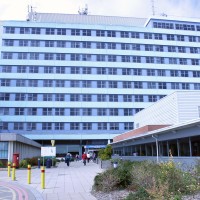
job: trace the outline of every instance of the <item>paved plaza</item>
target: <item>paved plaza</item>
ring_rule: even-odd
[[[69,167],[67,167],[66,163],[62,162],[58,164],[58,167],[54,167],[49,169],[45,169],[45,189],[41,189],[40,178],[41,170],[37,168],[31,170],[31,184],[27,184],[27,170],[16,170],[16,181],[12,181],[10,177],[7,176],[7,171],[0,171],[0,200],[54,200],[95,200],[96,198],[90,194],[92,189],[93,181],[95,176],[102,171],[98,165],[92,162],[88,163],[85,167],[80,160],[79,162],[71,162]]]

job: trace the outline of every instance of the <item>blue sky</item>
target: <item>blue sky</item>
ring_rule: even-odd
[[[131,17],[148,17],[152,15],[152,0],[0,0],[0,20],[25,20],[27,13],[27,7],[30,3],[34,7],[37,12],[45,12],[73,14],[77,14],[79,8],[84,7],[87,3],[89,10],[89,14],[92,15],[122,16]],[[187,17],[196,18],[200,18],[200,0],[154,0],[154,4],[155,12],[158,16],[163,12],[169,16]]]

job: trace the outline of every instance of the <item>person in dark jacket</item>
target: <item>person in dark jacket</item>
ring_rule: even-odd
[[[69,166],[70,160],[70,154],[68,152],[65,158],[65,164],[66,162],[68,167]]]

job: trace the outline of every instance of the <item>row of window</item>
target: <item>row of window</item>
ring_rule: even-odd
[[[53,60],[82,61],[91,61],[96,62],[94,61],[103,62],[126,62],[141,63],[145,63],[166,64],[170,64],[191,65],[198,65],[200,64],[200,60],[198,59],[180,58],[176,58],[156,57],[149,57],[151,56],[145,57],[138,56],[120,55],[105,55],[99,54],[101,55],[81,54],[74,54],[54,53],[18,53],[6,52],[2,52],[1,56],[3,60],[4,59],[8,59],[31,60]]]
[[[72,94],[68,95],[64,94],[54,94],[56,95],[50,94],[38,94],[28,93],[30,94],[22,93],[18,93],[14,94],[8,93],[0,93],[0,101],[66,101],[64,102],[73,101],[71,102],[76,101],[81,102],[79,101],[88,102],[95,102],[93,101],[102,102],[144,102],[151,101],[149,102],[154,102],[164,97],[163,95],[158,95],[160,96],[154,95],[146,95],[148,96],[142,95],[132,95],[128,94],[124,95],[110,94],[109,95],[103,94],[91,95],[93,94]]]
[[[162,76],[183,77],[200,77],[200,71],[179,70],[156,69],[149,69],[129,68],[111,68],[101,67],[97,68],[91,67],[75,67],[55,66],[57,67],[49,66],[0,66],[0,72],[5,73],[40,73],[55,74],[53,73],[60,74],[88,74],[109,75],[125,75],[146,76]],[[23,86],[27,84],[23,83],[25,80],[17,80],[19,83],[18,85],[16,82],[16,86]],[[62,82],[65,80],[60,80]],[[21,85],[20,82],[22,82],[22,83]],[[55,85],[57,85],[56,82]]]
[[[178,23],[162,22],[153,22],[153,28],[171,29],[182,30],[196,31],[200,31],[200,25],[195,25],[183,23]]]
[[[135,125],[131,122],[122,123],[114,122],[107,123],[105,122],[94,123],[88,122],[82,122],[84,123],[76,122],[69,123],[57,122],[53,123],[49,122],[37,123],[33,122],[29,122],[25,123],[19,122],[10,123],[6,122],[0,122],[0,130],[21,130],[28,131],[37,130],[39,131],[44,130],[48,131],[57,130],[132,130],[134,126]]]
[[[195,89],[199,88],[199,83],[186,83],[174,82],[170,83],[162,82],[152,82],[132,81],[125,81],[121,82],[117,81],[90,81],[86,80],[82,81],[76,80],[69,81],[59,80],[54,81],[52,80],[22,80],[24,79],[16,80],[4,79],[0,79],[0,86],[5,87],[35,87],[61,87],[82,88],[124,88],[129,89],[133,88],[138,89],[190,89],[194,88]],[[188,77],[187,71],[186,70],[186,74],[182,74],[182,77]]]
[[[36,47],[52,47],[73,48],[82,48],[103,49],[108,49],[127,50],[148,51],[169,52],[190,53],[196,53],[196,55],[200,51],[198,47],[175,46],[163,45],[142,44],[124,43],[118,43],[92,42],[84,42],[76,41],[72,42],[68,41],[69,42],[63,41],[48,41],[30,40],[32,41],[25,40],[21,40],[17,41],[8,39],[4,39],[6,40],[3,40],[3,46],[20,46],[29,47],[27,46]]]
[[[25,116],[29,115],[34,116],[133,116],[133,115],[141,110],[141,108],[132,109],[132,108],[119,109],[117,108],[70,108],[20,108],[15,108],[1,107],[0,110],[0,115],[21,115]],[[153,100],[157,99],[158,98],[154,95],[152,95],[152,99]],[[153,99],[154,98],[155,96],[155,99]]]
[[[136,38],[149,39],[162,40],[164,36],[168,35],[169,34],[151,33],[133,32],[127,31],[123,31],[105,30],[101,30],[81,29],[75,29],[55,28],[39,28],[19,27],[21,28],[15,27],[4,27],[4,33],[9,34],[37,34],[56,35],[62,35],[81,36],[88,36],[107,37],[112,37],[131,38]],[[181,30],[190,30],[194,31],[196,26],[192,25],[181,26],[178,25],[177,24],[176,29]],[[154,28],[161,28],[159,23],[154,22],[153,25]],[[200,26],[197,26],[197,31],[200,31]],[[168,26],[171,27],[173,26]]]

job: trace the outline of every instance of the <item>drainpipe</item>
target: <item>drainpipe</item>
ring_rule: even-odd
[[[152,137],[153,138],[156,140],[156,145],[157,159],[157,163],[159,163],[158,152],[158,141],[157,136],[156,138],[153,134]]]

